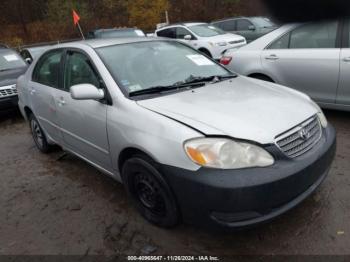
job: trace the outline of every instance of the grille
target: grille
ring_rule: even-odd
[[[242,39],[241,40],[237,40],[229,42],[229,44],[235,44],[242,43],[246,40]]]
[[[11,86],[0,87],[0,98],[12,96],[17,95],[17,90],[15,85]]]
[[[314,116],[297,127],[279,136],[276,140],[276,144],[285,155],[291,158],[295,158],[300,156],[304,154],[313,148],[319,141],[322,135],[322,130],[321,125],[317,116]]]

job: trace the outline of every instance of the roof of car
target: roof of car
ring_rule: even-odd
[[[0,53],[18,53],[16,51],[10,48],[0,48]]]
[[[170,24],[166,26],[162,27],[157,30],[159,30],[175,26],[185,26],[187,27],[199,25],[206,24],[205,22],[184,22],[182,23],[178,23]]]
[[[142,42],[149,42],[154,41],[165,40],[169,41],[169,39],[165,39],[152,37],[145,37],[143,38],[120,38],[102,39],[98,39],[84,40],[80,41],[61,44],[56,45],[51,47],[53,48],[70,47],[78,47],[82,45],[90,46],[91,47],[95,49],[96,48],[118,45],[131,43]]]
[[[223,19],[217,20],[212,21],[211,23],[216,23],[225,21],[233,19],[249,19],[262,18],[266,18],[268,17],[258,16],[238,16],[234,17],[228,17]]]
[[[109,28],[105,29],[98,29],[91,31],[96,33],[100,32],[104,32],[119,31],[130,31],[141,30],[137,28]]]

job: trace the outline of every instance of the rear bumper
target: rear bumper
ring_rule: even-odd
[[[239,170],[219,170],[202,168],[195,172],[167,166],[162,166],[162,171],[176,196],[185,222],[207,227],[220,228],[242,228],[266,222],[288,211],[300,203],[317,189],[327,175],[335,155],[336,145],[335,130],[330,125],[324,132],[322,139],[313,149],[301,157],[295,160],[280,158],[273,166],[266,168],[255,168]]]
[[[18,105],[18,96],[16,95],[14,96],[0,98],[0,111],[3,111],[16,108]]]

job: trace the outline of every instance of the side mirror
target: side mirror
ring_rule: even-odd
[[[257,28],[253,25],[250,25],[248,29],[251,31],[255,31],[256,29]]]
[[[192,36],[190,35],[185,35],[184,38],[184,40],[188,40],[186,41],[192,40]]]
[[[99,89],[93,85],[89,84],[78,84],[80,85],[75,85],[70,88],[70,93],[72,98],[76,100],[100,100],[104,98],[105,96],[104,91],[101,89]]]
[[[25,59],[25,62],[30,65],[31,64],[33,60],[32,59],[28,57],[28,58]]]

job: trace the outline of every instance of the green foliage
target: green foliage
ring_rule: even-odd
[[[160,23],[165,21],[165,11],[169,9],[170,6],[168,0],[151,0],[153,1],[145,0],[129,0],[127,3],[127,8],[129,19],[129,26],[136,26],[141,27],[147,29],[154,29],[156,24]]]
[[[46,16],[49,21],[61,23],[66,24],[68,23],[72,23],[72,9],[76,10],[80,16],[80,17],[84,17],[84,19],[89,19],[90,15],[90,13],[86,1],[80,0],[49,0],[47,3],[47,9]]]

